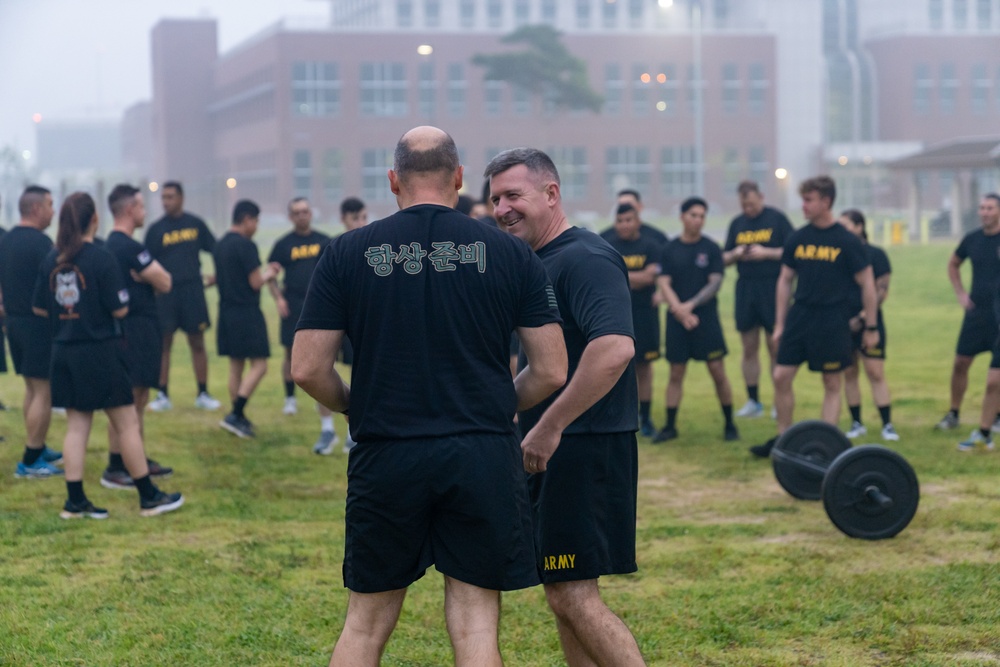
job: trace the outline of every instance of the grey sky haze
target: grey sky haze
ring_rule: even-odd
[[[322,0],[172,0],[168,3],[148,0],[0,0],[0,147],[11,146],[18,150],[34,150],[33,113],[42,114],[42,121],[117,118],[125,108],[151,95],[149,33],[159,19],[209,17],[218,19],[220,48],[223,52],[284,17],[315,17],[322,22],[328,15],[328,5]]]

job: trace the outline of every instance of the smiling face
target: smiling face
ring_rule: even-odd
[[[536,250],[546,242],[554,220],[554,210],[558,204],[558,185],[543,174],[531,172],[525,165],[519,164],[503,172],[493,175],[490,180],[491,200],[494,205],[494,214],[500,228],[523,240]]]

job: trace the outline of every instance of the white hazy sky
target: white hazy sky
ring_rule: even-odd
[[[149,33],[160,18],[214,18],[218,20],[219,46],[223,52],[284,17],[316,17],[322,22],[330,14],[325,0],[94,0],[0,0],[0,147],[10,146],[19,151],[35,149],[33,114],[42,113],[42,121],[118,117],[125,108],[151,95]]]

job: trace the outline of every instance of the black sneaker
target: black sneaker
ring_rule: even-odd
[[[234,413],[229,413],[223,420],[219,422],[219,426],[239,437],[244,438],[251,438],[255,436],[252,425],[247,419],[239,417]]]
[[[653,437],[652,442],[655,443],[660,443],[675,439],[678,437],[678,430],[674,427],[664,427]]]
[[[643,437],[647,437],[651,438],[656,434],[656,430],[654,425],[651,420],[647,419],[641,422],[640,427],[640,433]]]
[[[165,479],[171,476],[173,472],[172,467],[163,466],[154,460],[147,458],[147,463],[150,476]]]
[[[109,515],[106,509],[96,507],[88,500],[81,503],[73,503],[67,499],[60,515],[61,519],[91,518],[96,519],[106,519]]]
[[[775,436],[764,443],[759,445],[753,446],[749,448],[750,453],[756,457],[761,458],[768,458],[779,436]]]
[[[102,474],[100,482],[103,487],[111,489],[126,490],[134,488],[134,481],[126,470],[122,469],[118,470],[113,470],[106,468]],[[147,464],[150,476],[162,479],[170,477],[173,472],[172,468],[161,465],[153,459],[147,459]]]
[[[168,494],[158,489],[156,494],[152,499],[140,501],[140,516],[145,517],[155,516],[176,510],[184,504],[184,498],[181,493],[177,492]]]
[[[735,425],[733,424],[729,424],[725,426],[724,435],[724,441],[736,441],[740,439],[740,435]]]

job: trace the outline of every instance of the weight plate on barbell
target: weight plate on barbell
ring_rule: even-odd
[[[866,445],[853,448],[836,459],[830,467],[822,483],[822,496],[825,509],[831,520],[842,532],[852,537],[873,540],[890,538],[902,531],[910,522],[915,514],[919,503],[919,484],[914,470],[904,458],[893,450],[874,445]]]
[[[777,441],[771,455],[775,475],[779,483],[788,493],[797,498],[808,500],[819,500],[821,496],[821,488],[825,469],[841,454],[852,447],[850,441],[837,427],[819,420],[808,420],[793,424]]]

